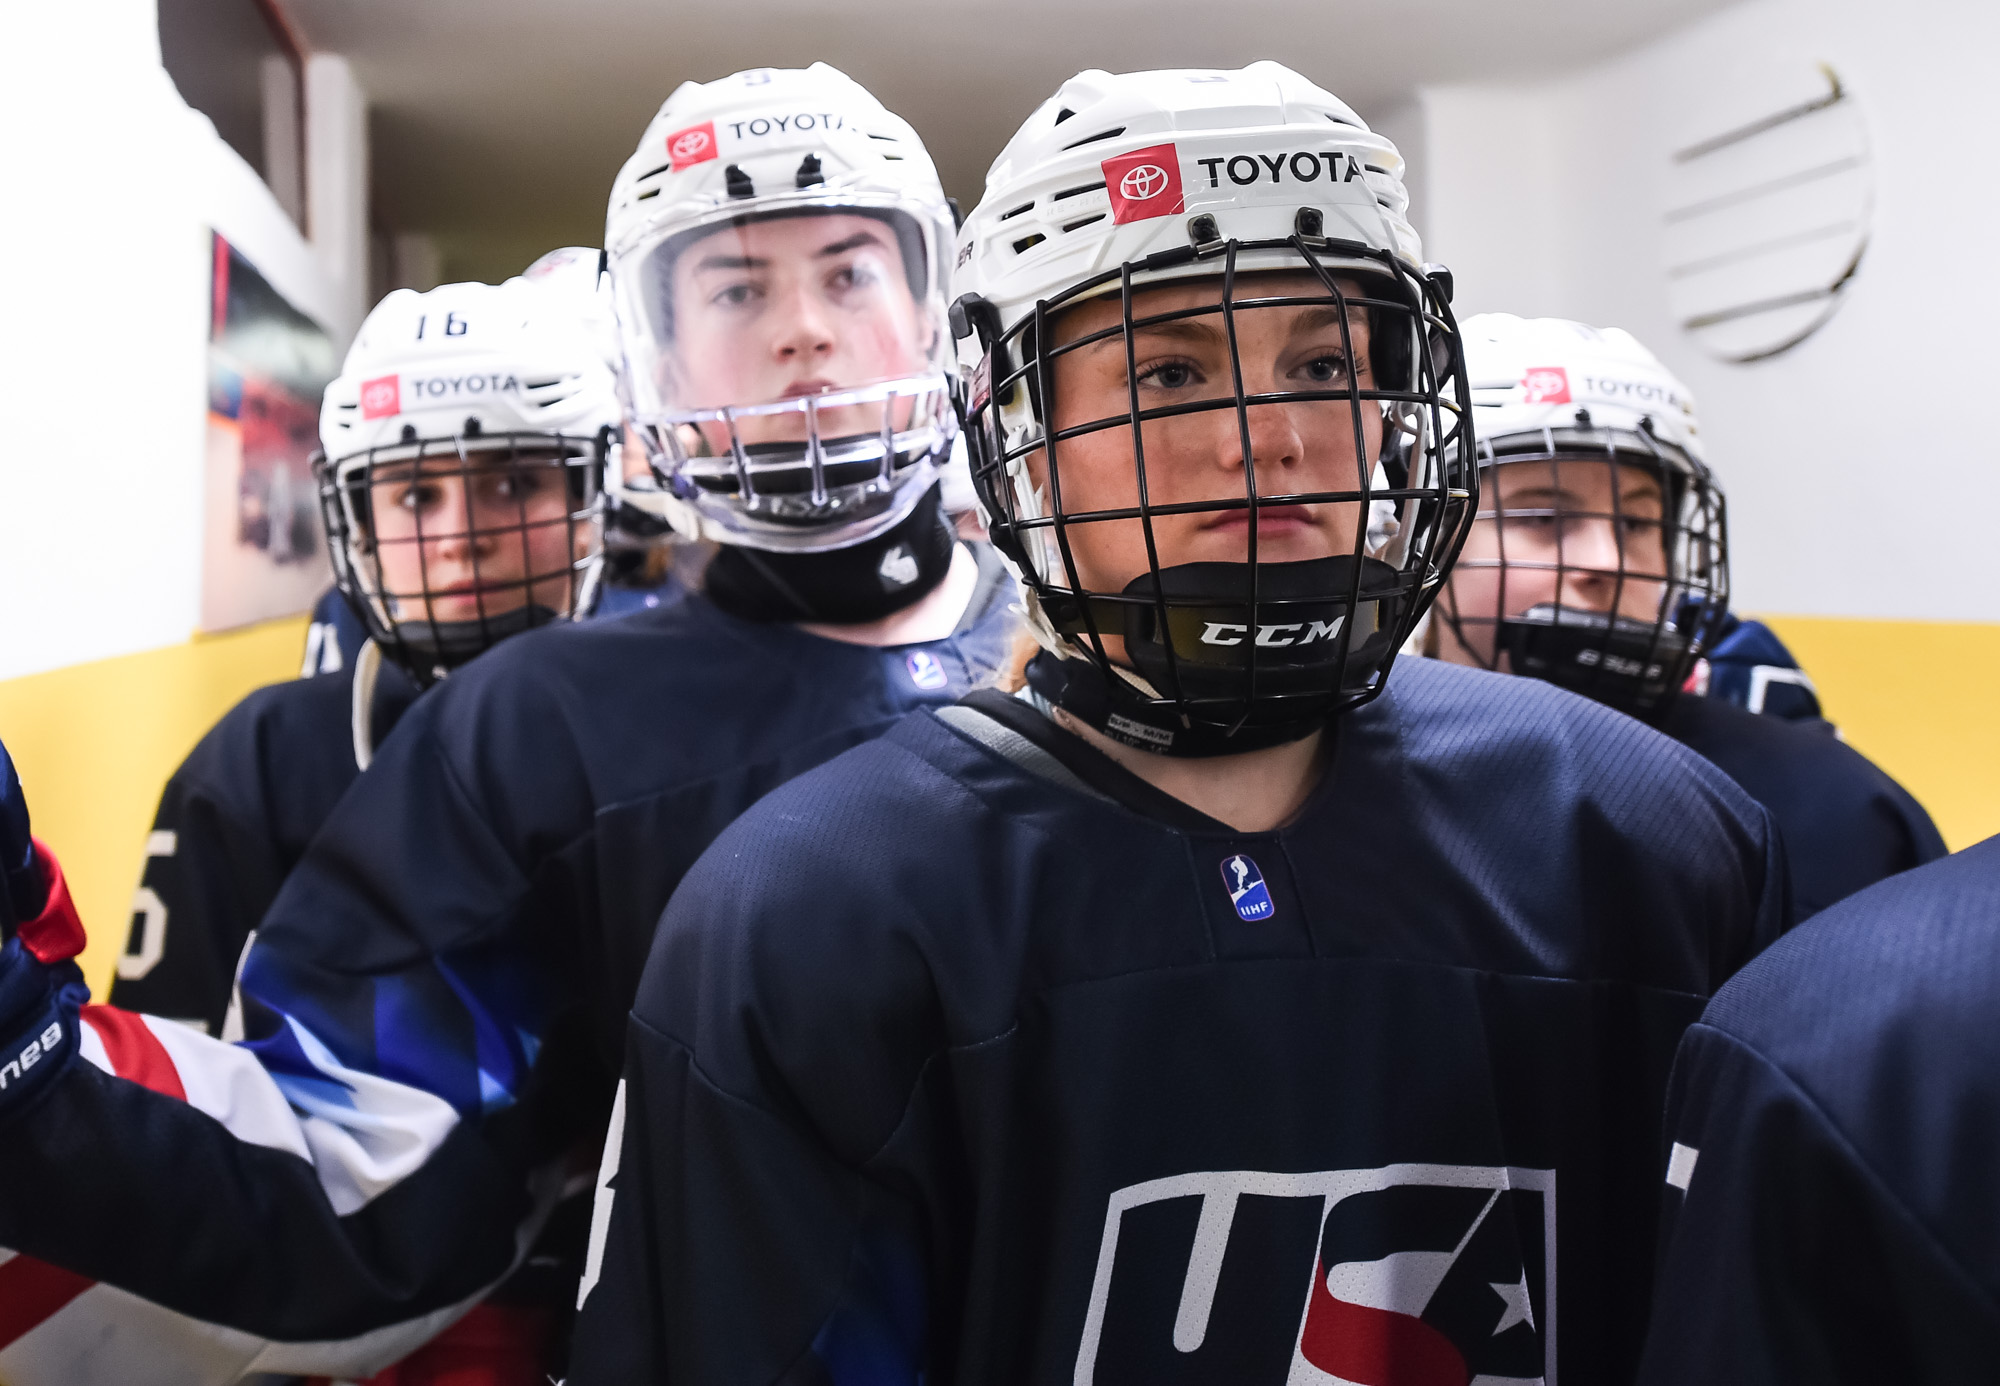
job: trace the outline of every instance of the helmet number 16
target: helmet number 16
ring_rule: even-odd
[[[461,336],[466,334],[469,324],[454,311],[447,313],[442,329],[444,336]],[[423,340],[426,334],[428,315],[419,315],[416,336],[416,340]]]

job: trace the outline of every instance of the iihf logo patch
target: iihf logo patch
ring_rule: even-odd
[[[949,682],[949,677],[942,663],[932,654],[926,651],[917,651],[907,655],[906,664],[913,684],[920,690],[935,690],[945,688]]]
[[[1240,918],[1246,921],[1256,921],[1270,918],[1274,912],[1274,906],[1261,871],[1252,859],[1240,854],[1225,859],[1221,864],[1221,871],[1232,903]]]
[[[1299,1174],[1255,1171],[1198,1171],[1130,1186],[1110,1195],[1073,1382],[1078,1386],[1124,1386],[1127,1382],[1222,1381],[1258,1386],[1517,1386],[1548,1381],[1555,1358],[1555,1173],[1525,1168],[1408,1164]]]

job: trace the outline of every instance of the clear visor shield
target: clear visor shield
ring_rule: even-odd
[[[1727,548],[1723,497],[1702,464],[1643,431],[1580,427],[1497,439],[1488,445],[1480,511],[1444,599],[1441,640],[1455,643],[1457,657],[1491,668],[1544,678],[1613,705],[1643,712],[1678,690],[1727,607]]]
[[[994,531],[1025,568],[1053,633],[1084,656],[1116,670],[1180,716],[1222,726],[1294,721],[1365,700],[1436,590],[1469,518],[1475,468],[1458,401],[1465,397],[1449,310],[1428,282],[1368,248],[1303,237],[1205,248],[1177,266],[1122,269],[1044,305],[995,343],[973,388],[969,430],[975,479]]]
[[[602,551],[603,439],[538,434],[422,440],[320,464],[321,501],[338,578],[386,655],[426,680],[461,664],[507,636],[535,625],[586,614],[594,604]]]
[[[945,296],[949,219],[920,204],[854,204],[803,197],[798,202],[683,229],[620,257],[615,271],[635,415],[664,489],[732,541],[771,549],[825,550],[863,541],[893,525],[934,481],[957,430],[948,373]]]

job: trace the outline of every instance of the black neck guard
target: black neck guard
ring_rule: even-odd
[[[1044,649],[1031,660],[1026,671],[1029,688],[1043,700],[1113,740],[1140,750],[1180,758],[1201,758],[1243,753],[1302,740],[1325,727],[1326,717],[1276,725],[1246,726],[1227,732],[1197,723],[1183,724],[1171,711],[1150,705],[1138,690],[1121,678],[1106,675],[1093,661],[1079,659],[1061,659]]]
[[[951,567],[956,540],[940,506],[940,490],[933,486],[902,521],[879,537],[851,547],[816,553],[787,553],[756,550],[725,544],[706,569],[703,581],[705,594],[722,610],[745,621],[856,624],[879,619],[910,606],[937,588]]]

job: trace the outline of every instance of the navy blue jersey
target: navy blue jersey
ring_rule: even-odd
[[[602,590],[593,616],[597,619],[613,618],[641,610],[649,610],[677,602],[686,596],[687,589],[676,575],[670,572],[658,584],[639,586],[606,583]]]
[[[339,799],[360,773],[354,734],[355,663],[336,672],[256,690],[230,711],[198,744],[168,782],[156,812],[128,940],[108,999],[114,1005],[192,1024],[219,1035],[244,945]],[[369,746],[379,745],[419,692],[399,667],[383,661],[376,678],[370,712]]]
[[[1672,700],[1659,722],[1660,729],[1721,768],[1769,812],[1783,836],[1796,918],[1805,918],[1878,881],[1945,856],[1946,846],[1926,812],[1898,783],[1838,738],[1830,724],[1816,720],[1795,721],[1755,714],[1730,702],[1683,695]]]
[[[1683,1041],[1670,1088],[1667,1227],[1655,1319],[1641,1379],[1650,1386],[1729,1386],[1733,1383],[1989,1383],[2000,1377],[2000,939],[2000,837],[1847,899],[1775,946],[1720,992]]]
[[[990,692],[904,725],[772,795],[723,835],[677,890],[649,959],[627,1043],[620,1158],[594,1215],[609,1231],[579,1323],[572,1382],[1239,1383],[1528,1380],[1616,1382],[1635,1365],[1650,1282],[1662,1097],[1674,1043],[1714,986],[1782,926],[1785,889],[1763,812],[1711,766],[1636,722],[1537,681],[1408,659],[1380,698],[1338,722],[1325,778],[1290,826],[1241,834],[1160,793],[1019,701]]]
[[[366,629],[336,586],[322,594],[312,609],[300,674],[302,679],[352,669],[368,636]]]
[[[40,1190],[34,1199],[0,1199],[0,1243],[133,1292],[209,1328],[291,1345],[259,1367],[350,1377],[406,1354],[509,1272],[583,1159],[594,1164],[622,1058],[625,1017],[662,908],[678,879],[728,822],[772,788],[991,676],[1011,644],[1011,590],[989,554],[960,632],[936,642],[876,649],[726,616],[703,597],[609,621],[546,627],[508,639],[420,698],[329,818],[267,913],[240,974],[246,1040],[233,1046],[165,1026],[166,1056],[149,1069],[114,1051],[71,1066],[0,1138],[0,1178]]]

